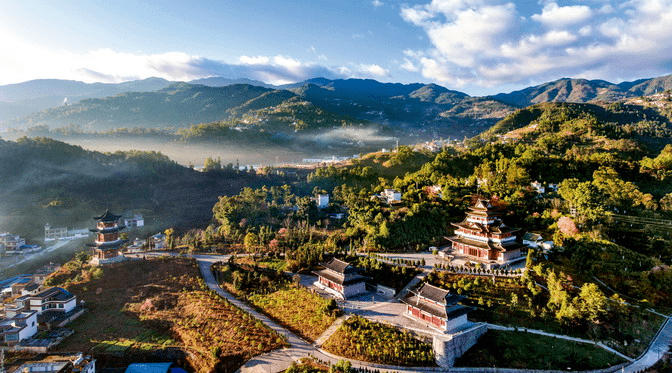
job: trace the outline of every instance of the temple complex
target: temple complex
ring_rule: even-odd
[[[467,319],[467,315],[472,309],[458,303],[467,297],[465,296],[454,294],[449,291],[424,283],[418,291],[410,291],[401,299],[407,306],[407,315],[417,320],[443,332],[448,332],[460,329],[469,324]]]
[[[365,280],[368,278],[359,274],[360,269],[338,259],[334,258],[327,262],[321,264],[325,269],[313,272],[318,276],[318,280],[315,285],[343,299],[352,296],[366,292]]]
[[[92,247],[92,253],[93,257],[91,263],[95,265],[105,264],[120,261],[126,258],[118,252],[120,248],[127,240],[121,239],[119,233],[124,227],[119,225],[119,220],[122,216],[112,214],[108,209],[103,215],[93,218],[96,222],[96,227],[89,230],[97,235],[93,244],[87,244],[87,246]]]
[[[448,238],[452,243],[453,254],[462,256],[481,264],[490,269],[505,265],[522,257],[521,249],[527,247],[519,242],[517,235],[521,229],[506,226],[502,220],[503,210],[493,206],[488,200],[479,199],[470,209],[465,220],[459,223],[452,223],[455,228],[455,236]]]

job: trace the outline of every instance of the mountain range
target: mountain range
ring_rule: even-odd
[[[323,110],[331,116],[327,123],[333,127],[334,116],[343,118],[343,123],[378,124],[402,136],[434,137],[459,136],[472,136],[488,128],[519,108],[542,102],[611,102],[672,89],[672,75],[616,84],[600,80],[562,79],[517,91],[485,97],[475,97],[434,84],[415,84],[384,83],[367,79],[335,79],[316,78],[293,84],[274,86],[250,79],[205,78],[186,83],[154,78],[115,84],[107,83],[86,83],[62,80],[35,80],[22,83],[0,86],[0,122],[4,128],[27,128],[39,125],[51,128],[74,126],[85,131],[104,131],[125,127],[164,128],[184,128],[195,124],[246,118],[246,123],[263,122],[270,113],[279,113],[291,106],[293,115],[297,114],[297,101]],[[285,116],[291,123],[293,116]],[[298,125],[297,130],[306,128]]]

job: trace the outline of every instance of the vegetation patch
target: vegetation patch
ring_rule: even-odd
[[[65,265],[51,277],[50,284],[61,285],[85,302],[88,311],[70,325],[77,332],[58,346],[61,351],[92,351],[97,358],[101,358],[104,366],[126,366],[131,360],[158,361],[168,356],[182,361],[183,365],[195,372],[233,371],[253,356],[286,345],[282,338],[247,314],[224,300],[206,287],[194,261],[180,258],[161,258],[163,259],[130,261],[100,268],[90,267],[83,261],[74,261]]]
[[[586,370],[599,369],[614,366],[624,362],[625,360],[597,346],[569,341],[562,339],[521,332],[488,330],[479,340],[477,344],[472,347],[461,357],[456,360],[455,367],[489,367],[527,369],[565,370]]]
[[[511,278],[490,278],[477,276],[453,274],[443,272],[430,274],[428,278],[430,283],[468,297],[463,303],[476,308],[468,317],[475,321],[483,321],[495,324],[542,330],[553,333],[600,341],[634,358],[644,351],[662,324],[663,318],[637,307],[630,306],[617,296],[607,297],[595,284],[585,283],[579,288],[574,285],[571,276],[538,266],[534,266],[534,282],[531,277]],[[535,285],[535,281],[544,285],[546,289]]]
[[[340,310],[333,299],[327,300],[301,287],[289,286],[283,289],[267,294],[254,294],[246,298],[249,302],[286,327],[309,341],[314,341],[331,325],[335,322]]]
[[[342,357],[375,363],[404,366],[435,366],[435,362],[431,344],[425,343],[418,340],[410,333],[384,324],[373,322],[358,316],[353,316],[344,322],[342,326],[321,346],[327,351]]]

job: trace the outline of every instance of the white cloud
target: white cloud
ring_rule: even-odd
[[[353,63],[348,67],[335,67],[313,62],[301,61],[289,56],[240,56],[232,63],[210,59],[181,52],[171,52],[151,54],[139,52],[123,52],[105,48],[79,53],[60,50],[26,40],[3,29],[0,24],[0,35],[7,36],[0,39],[0,71],[6,73],[0,75],[0,84],[7,84],[42,78],[70,79],[88,82],[117,82],[154,77],[159,77],[175,81],[186,81],[213,76],[222,76],[230,78],[251,78],[274,84],[282,84],[296,82],[316,77],[323,77],[332,79],[356,77],[373,78],[390,77],[389,71],[377,64],[359,64]],[[316,55],[317,60],[326,61],[327,57],[323,55]]]
[[[620,3],[617,10],[601,1],[567,0],[559,7],[557,0],[541,1],[534,10],[524,9],[533,16],[526,18],[511,0],[433,0],[427,4],[402,7],[400,14],[404,20],[423,29],[430,41],[430,47],[424,50],[403,51],[405,57],[401,66],[407,70],[419,69],[424,77],[435,81],[457,85],[477,84],[482,86],[523,84],[551,80],[568,76],[576,76],[617,81],[669,74],[672,64],[672,0],[632,0]]]
[[[388,77],[390,74],[388,70],[376,64],[359,64],[358,69],[359,73],[365,76],[371,76],[380,78],[384,77]]]
[[[373,6],[375,7],[379,7],[384,5],[384,2],[383,2],[379,0],[373,0],[372,3]]]
[[[403,69],[412,72],[419,72],[420,70],[420,68],[413,63],[410,59],[406,58],[404,58],[404,62],[399,66]]]
[[[565,6],[559,6],[554,2],[550,2],[544,6],[541,14],[536,14],[532,15],[532,19],[549,27],[562,27],[579,23],[584,21],[590,18],[592,14],[592,10],[587,6],[583,5]]]

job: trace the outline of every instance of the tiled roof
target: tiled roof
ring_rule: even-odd
[[[457,303],[466,298],[465,296],[453,294],[446,290],[424,283],[420,290],[414,294],[413,292],[408,292],[406,296],[402,299],[403,302],[414,307],[438,317],[449,320],[460,316],[466,314],[473,309]],[[440,304],[440,306],[429,302],[425,299],[429,299]]]
[[[324,267],[335,271],[339,273],[345,273],[346,268],[349,266],[349,263],[340,260],[336,258],[332,258],[329,262],[323,264]]]
[[[111,222],[116,221],[121,218],[121,215],[116,215],[112,214],[108,208],[105,213],[102,215],[97,217],[93,217],[94,221],[95,220],[106,222]]]
[[[333,274],[333,272],[326,270],[321,270],[319,271],[313,271],[313,273],[317,275],[325,278],[335,283],[342,285],[348,285],[365,281],[370,278],[368,277],[357,274],[349,275],[344,277]]]

